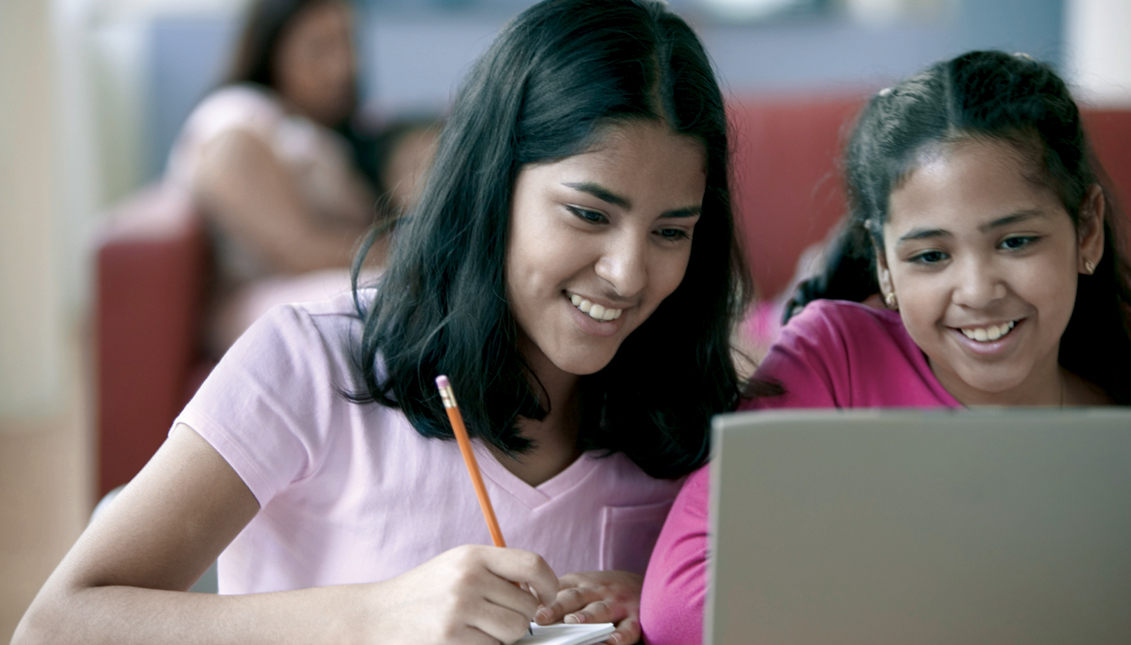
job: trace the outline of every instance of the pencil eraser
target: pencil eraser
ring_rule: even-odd
[[[435,378],[437,387],[441,389],[447,389],[450,385],[448,378],[444,375],[441,375]]]

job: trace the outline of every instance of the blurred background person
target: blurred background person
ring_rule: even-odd
[[[357,119],[357,86],[352,9],[344,0],[258,0],[250,6],[227,82],[204,99],[188,118],[170,153],[166,180],[188,191],[201,205],[212,235],[216,275],[206,338],[207,349],[217,357],[258,317],[276,304],[320,299],[348,287],[348,267],[360,236],[373,224],[386,224],[410,203],[415,185],[430,157],[435,131],[425,120],[399,124],[378,140]],[[368,258],[369,278],[384,262],[385,244],[379,241]],[[378,200],[378,185],[389,197]]]

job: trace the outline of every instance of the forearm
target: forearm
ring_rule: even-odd
[[[47,588],[35,601],[16,630],[12,645],[26,645],[43,643],[132,644],[184,643],[219,644],[231,643],[252,644],[348,643],[363,630],[351,624],[350,616],[357,616],[358,590],[347,587],[324,587],[274,593],[226,596],[119,586],[104,586],[51,594]]]
[[[205,147],[201,154],[200,169],[194,177],[193,191],[204,204],[211,219],[221,232],[272,270],[279,273],[300,273],[322,269],[349,266],[358,243],[376,216],[374,203],[356,196],[338,205],[343,213],[315,213],[302,198],[294,175],[275,155],[269,146],[255,135],[239,130],[220,136]]]

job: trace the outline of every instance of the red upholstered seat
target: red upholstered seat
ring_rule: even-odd
[[[202,219],[188,197],[161,185],[143,190],[114,208],[96,240],[96,304],[99,497],[120,484],[128,483],[163,442],[172,421],[205,376],[210,365],[201,355],[199,341],[206,285],[210,274],[207,238]]]
[[[822,239],[828,230],[844,213],[844,195],[838,162],[848,128],[864,101],[863,96],[834,96],[806,97],[746,98],[731,103],[729,111],[733,132],[733,187],[735,212],[741,223],[746,254],[761,298],[772,298],[784,288],[793,274],[797,259],[805,247]]]

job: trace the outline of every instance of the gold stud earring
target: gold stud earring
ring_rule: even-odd
[[[885,295],[884,300],[885,303],[889,309],[896,310],[898,309],[898,303],[897,298],[894,292],[890,292]]]
[[[1092,275],[1095,270],[1095,266],[1090,260],[1084,260],[1084,272],[1088,275]]]

